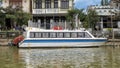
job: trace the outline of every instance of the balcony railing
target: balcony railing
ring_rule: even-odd
[[[67,13],[67,10],[54,9],[33,9],[33,12],[31,13],[36,14],[52,14],[63,13]]]

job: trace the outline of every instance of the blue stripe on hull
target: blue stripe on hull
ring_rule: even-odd
[[[38,40],[24,40],[23,43],[54,43],[52,42],[57,43],[72,42],[106,42],[108,40],[104,39],[71,39],[73,40],[69,39],[56,39],[44,40],[40,40],[36,39]]]

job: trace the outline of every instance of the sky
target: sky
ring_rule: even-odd
[[[82,8],[87,9],[87,6],[94,5],[100,5],[101,4],[101,0],[74,0],[75,6],[75,8],[82,9]]]

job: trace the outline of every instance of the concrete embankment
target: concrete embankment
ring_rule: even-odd
[[[7,46],[9,42],[13,41],[11,40],[13,39],[0,39],[0,46]]]
[[[8,45],[9,42],[13,40],[11,39],[14,39],[16,37],[17,37],[23,33],[19,31],[0,31],[0,45],[4,45],[2,46],[7,45]]]
[[[107,43],[104,45],[111,45],[116,46],[120,46],[120,39],[116,39],[112,40],[114,39],[109,39]]]
[[[107,41],[105,45],[116,45],[114,46],[119,45],[120,47],[120,39],[113,39],[115,40],[109,39],[108,42]],[[5,46],[8,45],[9,42],[13,40],[11,39],[0,39],[0,44],[1,46]]]

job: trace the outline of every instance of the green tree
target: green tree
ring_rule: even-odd
[[[26,13],[22,11],[18,11],[18,13],[17,11],[15,16],[17,17],[16,21],[18,25],[22,26],[23,24],[26,25],[27,25],[29,19],[32,18],[31,14],[30,13]]]
[[[88,29],[89,28],[89,24],[87,18],[87,17],[86,15],[84,22],[82,24],[85,29]]]
[[[70,22],[71,28],[74,29],[74,15],[76,14],[76,10],[72,9],[74,10],[68,10],[68,14],[66,16],[67,21]]]
[[[96,24],[99,20],[99,18],[96,11],[94,10],[90,10],[92,9],[88,10],[88,12],[86,18],[86,22],[90,28],[92,28],[93,31],[94,29]]]
[[[28,20],[33,17],[32,16],[30,13],[27,13],[22,11],[22,7],[16,6],[18,7],[9,6],[3,10],[6,12],[5,15],[5,19],[10,19],[11,25],[12,28],[14,24],[15,26],[15,24],[20,26],[25,25],[27,25]],[[4,22],[5,22],[5,21],[4,20]]]
[[[74,29],[75,27],[75,15],[78,14],[78,18],[82,23],[85,19],[85,14],[83,13],[83,9],[71,9],[73,10],[68,10],[68,14],[67,12],[66,18],[68,22],[71,22],[71,28]]]
[[[5,14],[4,9],[2,8],[0,8],[0,25],[4,25],[6,15],[5,17]]]
[[[6,16],[6,20],[10,19],[9,20],[9,21],[11,25],[11,29],[13,27],[17,19],[16,14],[17,11],[16,8],[11,7],[13,6],[7,6],[9,7],[5,8]]]

